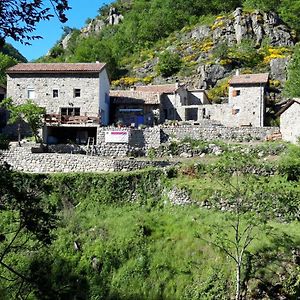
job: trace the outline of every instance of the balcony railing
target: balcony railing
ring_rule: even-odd
[[[56,114],[46,114],[45,117],[45,123],[51,125],[70,124],[99,124],[100,119],[98,118],[100,117],[80,116],[72,116]]]

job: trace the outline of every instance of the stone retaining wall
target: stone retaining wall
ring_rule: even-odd
[[[218,126],[202,127],[196,126],[185,125],[176,127],[177,126],[162,127],[161,129],[163,133],[162,136],[162,142],[167,142],[170,137],[174,137],[180,140],[182,140],[187,137],[192,139],[199,140],[210,141],[214,140],[241,141],[261,140],[265,140],[267,136],[279,131],[279,128],[275,127],[228,127]]]
[[[11,165],[13,170],[25,172],[41,173],[62,172],[95,172],[130,171],[140,169],[147,167],[167,167],[175,164],[162,161],[152,161],[132,160],[128,159],[118,160],[100,157],[98,156],[93,156],[78,154],[43,153],[32,153],[31,150],[32,145],[27,145],[22,147],[12,147],[10,150],[2,152],[4,161]]]

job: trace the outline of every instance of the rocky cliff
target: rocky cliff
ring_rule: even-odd
[[[146,76],[153,76],[153,82],[158,83],[169,81],[180,80],[188,82],[192,87],[201,88],[211,88],[216,86],[223,79],[230,76],[239,68],[242,72],[270,72],[271,78],[275,81],[277,85],[281,85],[286,79],[286,68],[288,60],[292,52],[292,48],[296,42],[292,31],[284,24],[276,13],[272,12],[264,13],[259,11],[255,11],[251,13],[243,12],[241,8],[237,8],[233,13],[229,15],[216,17],[212,24],[208,25],[198,25],[189,30],[183,30],[171,36],[165,41],[166,49],[158,48],[154,49],[152,56],[154,58],[147,59],[131,70],[131,77],[142,78]],[[164,78],[157,73],[158,55],[164,51],[168,51],[179,54],[183,63],[180,72],[168,78]]]

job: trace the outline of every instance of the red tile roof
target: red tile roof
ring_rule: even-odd
[[[159,104],[160,102],[160,94],[158,93],[149,92],[145,92],[126,90],[111,90],[110,92],[110,96],[112,99],[112,103],[119,104],[128,104],[132,103],[132,104],[136,103],[147,104]]]
[[[36,73],[48,73],[46,74],[53,73],[100,73],[104,69],[105,65],[104,63],[20,63],[8,69],[7,72],[8,74],[21,73],[29,74]]]
[[[137,91],[144,92],[148,92],[161,93],[159,94],[166,93],[173,93],[177,91],[178,89],[178,84],[176,83],[172,84],[156,85],[139,86],[136,86],[135,89]]]
[[[229,82],[230,85],[243,84],[252,84],[267,83],[269,79],[269,74],[267,73],[262,73],[258,74],[252,74],[234,75],[232,78]]]

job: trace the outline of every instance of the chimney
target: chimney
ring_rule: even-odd
[[[238,69],[236,69],[236,74],[234,75],[239,76],[240,74],[240,70]]]
[[[97,61],[95,62],[98,64],[101,62]]]

